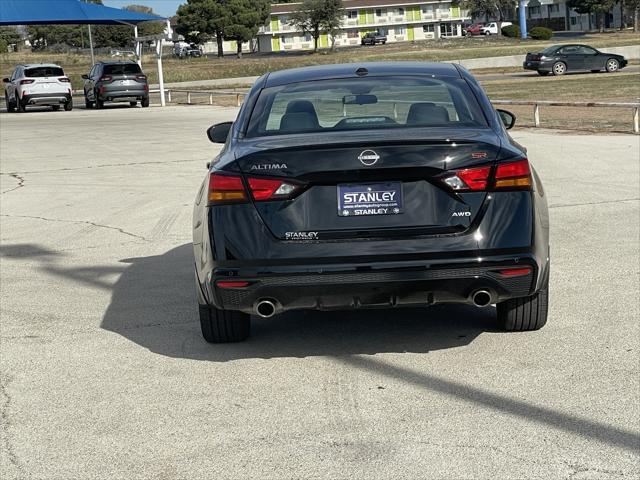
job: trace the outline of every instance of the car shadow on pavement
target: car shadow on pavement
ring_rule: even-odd
[[[204,341],[200,333],[193,275],[193,256],[191,244],[185,244],[161,255],[121,260],[128,265],[113,287],[111,302],[104,316],[101,327],[121,335],[153,352],[167,356],[221,362],[250,358],[326,356],[391,352],[425,352],[467,345],[483,332],[495,331],[495,312],[493,308],[480,309],[472,306],[456,305],[404,309],[325,312],[294,311],[267,319],[252,317],[252,336],[244,343],[211,345]]]

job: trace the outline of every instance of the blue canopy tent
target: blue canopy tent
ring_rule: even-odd
[[[136,53],[139,63],[141,58],[141,40],[138,36],[137,25],[142,22],[151,21],[166,21],[168,27],[168,20],[163,17],[137,12],[103,6],[99,4],[82,2],[78,0],[0,0],[0,26],[13,25],[48,24],[88,24],[89,28],[92,62],[94,58],[90,24],[109,25],[131,25],[134,29],[134,34],[136,41]],[[156,50],[158,62],[158,72],[161,94],[161,104],[165,105],[161,57],[161,50],[162,36],[156,36]]]

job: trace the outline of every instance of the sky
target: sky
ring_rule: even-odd
[[[103,4],[110,7],[121,8],[125,6],[134,4],[139,5],[144,5],[152,8],[156,14],[166,17],[174,16],[179,5],[186,2],[186,0],[103,0]]]

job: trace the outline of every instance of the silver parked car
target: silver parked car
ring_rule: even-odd
[[[85,104],[88,109],[94,106],[99,109],[103,108],[105,102],[129,102],[131,106],[136,106],[139,100],[142,107],[149,107],[149,90],[147,78],[138,64],[132,61],[103,61],[95,64],[88,75],[82,75],[84,82],[84,88]]]
[[[53,64],[25,64],[16,66],[11,78],[2,78],[5,85],[5,99],[8,112],[24,112],[27,106],[50,106],[57,111],[62,105],[66,111],[72,110],[73,106],[72,99],[72,89],[70,81],[60,66]]]

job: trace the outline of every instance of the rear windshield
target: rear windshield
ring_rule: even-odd
[[[141,73],[140,65],[134,63],[132,64],[109,64],[104,66],[103,74],[116,75],[138,74]]]
[[[247,137],[255,136],[365,129],[382,129],[439,126],[488,126],[475,97],[463,79],[449,78],[393,77],[364,78],[303,82],[268,88],[261,92],[249,122]]]
[[[41,77],[59,77],[64,76],[63,68],[58,67],[54,67],[45,66],[41,67],[37,67],[29,68],[25,70],[25,76],[34,78]]]

